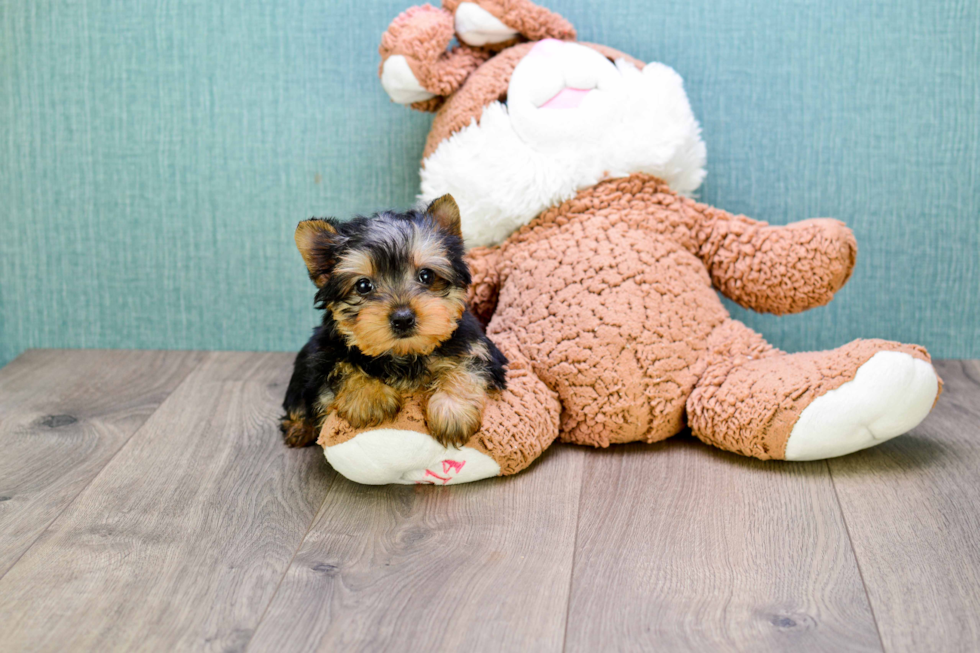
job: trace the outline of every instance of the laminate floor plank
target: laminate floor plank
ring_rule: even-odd
[[[828,462],[887,653],[934,651],[980,651],[980,361],[940,361],[935,364],[947,387],[932,413],[915,431],[869,450]]]
[[[633,650],[682,651],[879,651],[880,642],[825,463],[764,462],[721,452],[682,436],[656,445],[630,445],[587,454],[566,643],[566,651]]]
[[[284,448],[277,430],[277,416],[293,358],[288,354],[209,353],[69,507],[57,518],[0,582],[0,651],[239,650],[245,647],[327,493],[333,475],[316,447],[300,451]]]
[[[203,354],[189,352],[75,350],[29,350],[0,370],[0,578],[4,575],[66,506],[80,493],[199,362]]]
[[[556,445],[529,469],[516,476],[457,486],[358,486],[338,476],[315,523],[297,555],[250,646],[250,653],[269,651],[560,651],[563,643],[583,459],[591,451]]]

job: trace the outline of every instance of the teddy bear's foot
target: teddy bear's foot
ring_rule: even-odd
[[[500,465],[488,455],[472,447],[444,447],[429,435],[408,429],[383,428],[364,431],[344,442],[324,447],[325,456],[335,470],[352,481],[370,485],[397,484],[426,484],[445,485],[469,482],[500,475]]]
[[[736,320],[729,320],[715,331],[709,343],[706,366],[687,402],[687,414],[692,433],[703,441],[726,450],[763,459],[813,460],[840,456],[875,445],[917,427],[933,406],[942,386],[926,350],[918,346],[880,340],[856,340],[835,350],[786,354],[769,346],[761,336]]]
[[[939,381],[932,365],[907,353],[892,351],[880,351],[859,367],[852,380],[818,397],[804,409],[793,429],[786,444],[785,459],[793,461],[817,460],[844,455],[879,444],[913,429],[928,415],[939,393]]]

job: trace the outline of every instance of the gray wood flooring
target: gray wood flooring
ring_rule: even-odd
[[[290,450],[280,445],[276,420],[292,362],[290,354],[35,350],[0,370],[0,652],[12,651],[597,651],[980,651],[980,361],[938,362],[947,389],[938,407],[916,431],[875,449],[824,463],[766,463],[719,452],[683,435],[655,446],[633,445],[598,451],[556,445],[522,475],[454,487],[365,487],[334,474],[317,449]]]

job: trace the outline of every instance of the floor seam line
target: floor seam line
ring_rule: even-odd
[[[565,652],[567,648],[569,620],[577,557],[577,546],[581,519],[583,486],[585,482],[585,471],[586,459],[581,450],[576,451],[581,459],[579,491],[577,499],[575,536],[573,539],[572,563],[569,576],[568,591],[566,606],[565,622],[563,632],[562,651]]]
[[[253,642],[255,634],[257,633],[278,593],[285,578],[292,566],[299,552],[321,513],[328,498],[333,485],[336,480],[338,473],[335,471],[321,501],[320,505],[314,513],[308,526],[289,561],[285,567],[276,587],[262,613],[256,623],[248,642],[241,653],[247,653]]]
[[[847,521],[846,515],[842,505],[834,476],[828,460],[824,460],[831,482],[835,498],[839,511],[851,549],[872,617],[873,622],[883,653],[887,653],[885,643],[870,594],[868,588],[857,551]]]

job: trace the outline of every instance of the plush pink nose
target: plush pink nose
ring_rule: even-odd
[[[565,88],[553,97],[543,104],[540,108],[559,109],[572,109],[578,107],[592,89]]]
[[[538,108],[559,109],[570,109],[577,108],[592,89],[564,88]],[[539,58],[550,58],[559,56],[566,44],[558,39],[545,39],[536,43],[530,53],[525,56]]]
[[[562,48],[563,42],[556,39],[549,39],[551,38],[538,41],[527,56],[551,56],[558,53],[557,52]]]

